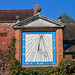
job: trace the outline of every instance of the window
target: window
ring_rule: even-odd
[[[7,37],[7,33],[0,33],[0,37]]]

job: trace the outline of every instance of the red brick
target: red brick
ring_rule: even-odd
[[[72,58],[72,54],[65,54],[65,58],[68,57],[68,58]]]
[[[7,50],[7,47],[10,43],[12,35],[13,37],[14,35],[14,29],[12,29],[12,25],[16,24],[14,23],[0,23],[0,33],[7,33],[7,37],[0,37],[0,50],[4,51]]]

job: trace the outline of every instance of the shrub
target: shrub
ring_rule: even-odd
[[[75,70],[75,61],[74,63],[73,59],[68,58],[64,58],[59,64],[57,67],[43,67],[29,68],[22,68],[19,62],[17,62],[19,61],[15,59],[15,41],[16,41],[14,37],[12,37],[11,46],[8,47],[10,47],[11,55],[10,53],[11,57],[11,61],[7,62],[5,66],[6,69],[7,67],[7,70],[11,73],[13,74],[11,75],[69,75],[73,73],[74,72],[75,72],[74,68]]]
[[[61,73],[65,73],[66,74],[74,72],[75,66],[75,61],[72,59],[68,58],[64,58],[59,64],[58,67],[60,72],[61,70]]]
[[[8,71],[12,73],[12,75],[16,75],[19,74],[22,69],[22,68],[19,63],[15,58],[14,60],[13,60],[9,62],[5,65],[5,69],[6,67]]]
[[[75,63],[72,59],[66,58],[64,58],[59,64],[57,67],[43,67],[29,68],[22,68],[21,66],[16,59],[13,60],[9,62],[7,66],[6,65],[7,69],[8,70],[13,74],[11,75],[71,75],[72,73],[73,71],[74,73]]]

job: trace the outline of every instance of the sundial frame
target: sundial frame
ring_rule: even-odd
[[[55,38],[55,32],[22,32],[22,65],[55,65],[56,64],[56,41],[55,40],[56,38]],[[52,57],[53,59],[48,61],[48,60],[45,60],[45,61],[38,61],[38,58],[37,61],[36,60],[35,61],[27,62],[26,58],[27,56],[26,56],[27,55],[26,53],[28,52],[25,51],[26,50],[26,35],[35,35],[36,36],[37,35],[39,37],[39,33],[40,35],[42,34],[43,35],[48,37],[49,35],[52,35],[52,51],[53,51],[53,54],[52,55],[54,56]],[[30,55],[30,51],[28,55],[30,55],[30,59],[32,57],[32,55]],[[41,58],[44,54],[41,53]],[[45,38],[45,42],[47,38]],[[49,57],[50,53],[48,54]],[[31,60],[33,60],[32,58]],[[38,50],[38,47],[37,50]],[[30,36],[29,36],[30,37]],[[33,41],[33,40],[32,40]],[[27,43],[28,44],[28,43]],[[34,44],[35,44],[35,43]],[[32,44],[31,44],[32,45]],[[37,51],[36,51],[37,52]],[[47,52],[48,53],[48,52]],[[35,54],[36,55],[36,54]],[[37,55],[38,56],[38,55]],[[35,58],[36,59],[36,58]],[[28,61],[29,61],[29,60]]]

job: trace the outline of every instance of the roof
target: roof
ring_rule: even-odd
[[[63,36],[64,44],[68,44],[66,45],[68,46],[64,47],[64,53],[71,53],[75,52],[75,23],[65,23],[64,31],[63,32]]]
[[[63,24],[62,22],[56,21],[50,19],[41,15],[40,13],[37,14],[31,17],[27,18],[27,19],[23,20],[18,23],[17,23],[16,24],[12,26],[13,28],[25,28],[25,27],[43,27],[44,26],[44,27],[64,27],[65,24]],[[38,20],[36,23],[36,24],[33,23],[33,24],[28,25],[30,23],[35,21]],[[40,19],[40,21],[38,19]],[[37,23],[39,23],[37,24]],[[44,23],[43,23],[44,22]],[[51,25],[52,24],[52,25]],[[53,26],[52,26],[53,25]]]
[[[65,23],[65,26],[63,34],[63,39],[66,40],[75,40],[75,23]]]
[[[0,10],[0,20],[1,24],[3,22],[16,22],[16,16],[20,16],[20,21],[30,17],[33,16],[34,10],[35,9],[23,9],[21,10]]]
[[[64,51],[64,52],[68,53],[71,52],[75,52],[75,45],[71,45],[71,46]]]

